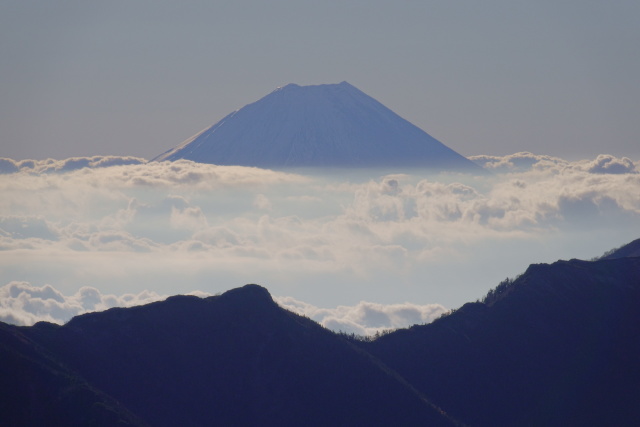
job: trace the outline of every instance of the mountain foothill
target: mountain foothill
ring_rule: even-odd
[[[276,304],[265,287],[248,285],[211,297],[179,296],[142,306],[79,315],[64,325],[41,322],[27,328],[0,323],[0,425],[15,426],[114,426],[306,425],[429,426],[639,426],[640,422],[640,259],[640,239],[591,261],[573,260],[531,265],[521,276],[501,282],[482,299],[463,306],[429,324],[417,325],[369,338],[331,332],[310,319],[288,311]]]

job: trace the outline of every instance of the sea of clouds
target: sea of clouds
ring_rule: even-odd
[[[209,165],[187,161],[153,162],[131,157],[99,156],[58,160],[0,160],[0,285],[0,320],[25,325],[41,320],[61,322],[84,312],[146,303],[179,293],[213,294],[248,283],[260,283],[267,287],[281,305],[313,318],[329,328],[362,334],[431,321],[449,308],[479,297],[503,278],[520,273],[530,262],[549,262],[562,257],[594,256],[640,236],[640,176],[637,161],[606,155],[575,162],[529,153],[519,153],[507,156],[477,156],[470,158],[492,173],[479,177],[454,174],[427,175],[417,170],[391,174],[373,171],[283,172],[254,168]]]

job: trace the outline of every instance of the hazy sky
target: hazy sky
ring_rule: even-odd
[[[332,1],[316,2],[295,0],[267,1],[6,1],[0,2],[0,157],[39,159],[101,154],[153,157],[250,102],[287,83],[310,84],[350,82],[463,155],[489,154],[502,155],[523,151],[560,156],[568,160],[591,159],[601,152],[640,160],[640,3],[635,0],[609,2],[580,0],[558,1]]]
[[[640,1],[627,1],[331,1],[17,1],[0,1],[0,316],[0,320],[26,324],[41,320],[63,321],[83,311],[147,302],[168,295],[192,291],[211,294],[253,282],[265,285],[279,301],[331,327],[359,333],[429,321],[444,311],[480,297],[503,279],[524,272],[529,264],[571,258],[586,259],[640,237]],[[432,176],[403,171],[388,176],[375,171],[327,176],[200,164],[186,161],[147,163],[131,156],[153,158],[232,112],[286,84],[338,83],[346,80],[449,146],[495,173],[480,177],[450,175]],[[58,161],[15,161],[50,158]]]

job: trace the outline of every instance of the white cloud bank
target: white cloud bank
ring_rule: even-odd
[[[62,160],[49,159],[43,160],[22,160],[18,161],[6,158],[0,158],[0,174],[5,173],[25,172],[30,173],[43,173],[68,172],[85,168],[98,168],[116,166],[145,164],[146,160],[141,158],[126,156],[94,156],[90,157],[75,157]]]
[[[375,300],[389,305],[408,300],[418,304],[436,302],[452,307],[477,298],[507,276],[518,274],[531,262],[549,262],[562,257],[591,257],[640,236],[640,176],[637,162],[602,154],[595,159],[575,162],[525,152],[507,156],[477,156],[472,159],[495,173],[480,177],[453,175],[428,176],[415,171],[379,175],[372,171],[333,171],[331,176],[306,175],[243,167],[217,166],[186,161],[146,163],[136,158],[98,157],[39,161],[0,159],[0,192],[0,282],[59,283],[61,292],[73,293],[87,283],[115,294],[139,293],[147,289],[166,295],[197,289],[214,293],[245,283],[266,283],[274,295],[290,295],[318,306],[357,306],[358,300]],[[320,320],[326,324],[343,324],[346,328],[357,315],[342,316],[335,313]]]
[[[325,308],[319,308],[313,305],[299,301],[291,297],[281,297],[276,299],[281,306],[289,310],[306,316],[316,321],[325,327],[337,332],[344,332],[364,336],[370,336],[382,331],[407,327],[417,324],[424,324],[429,323],[448,312],[446,308],[439,304],[416,305],[408,302],[397,304],[381,304],[363,301],[353,306],[340,306],[331,309]]]
[[[87,286],[82,287],[73,295],[67,296],[50,285],[36,286],[26,282],[12,282],[0,288],[0,321],[17,325],[28,326],[40,321],[45,321],[62,324],[66,322],[76,315],[94,311],[101,311],[114,307],[129,307],[166,299],[166,296],[161,296],[154,292],[146,290],[136,294],[126,294],[119,296],[111,294],[103,294],[95,288]]]
[[[501,173],[510,172],[523,172],[531,170],[544,170],[552,169],[558,171],[562,169],[576,169],[590,173],[603,174],[620,174],[637,173],[636,166],[632,160],[626,157],[618,158],[612,155],[602,154],[593,160],[583,160],[576,162],[569,162],[559,158],[543,155],[538,155],[527,152],[522,152],[504,156],[494,156],[482,155],[469,157],[471,160],[488,170]]]

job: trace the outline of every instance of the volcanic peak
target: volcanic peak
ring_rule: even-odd
[[[309,167],[384,168],[423,168],[483,173],[482,168],[460,155],[347,82],[309,86],[290,84],[279,88],[259,100],[231,113],[215,124],[152,160],[159,161],[185,159],[203,163],[285,169]]]

